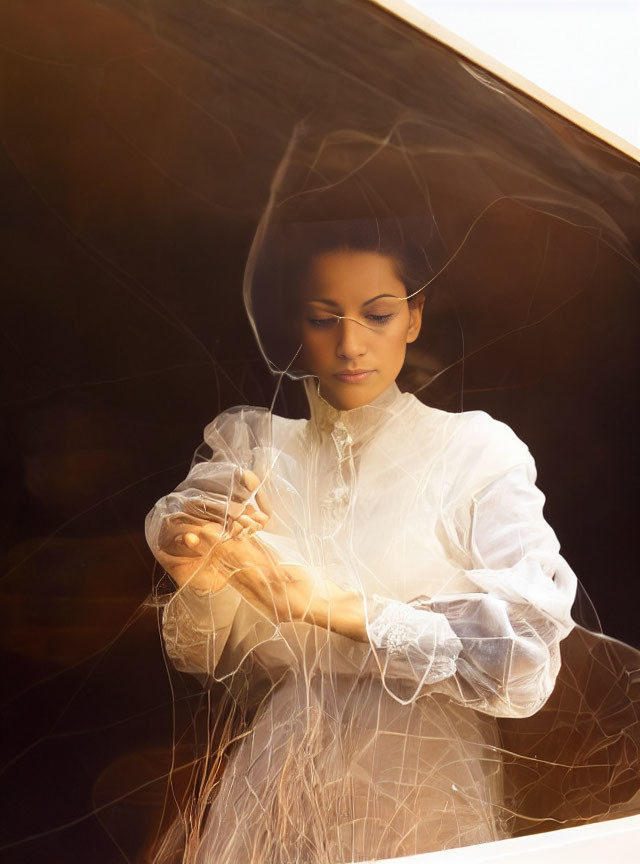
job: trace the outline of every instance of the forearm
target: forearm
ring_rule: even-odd
[[[363,597],[357,592],[341,592],[341,596],[330,597],[325,601],[320,602],[312,614],[308,615],[305,620],[316,625],[356,641],[368,642],[367,624]]]
[[[167,653],[173,664],[178,670],[213,678],[231,631],[233,622],[242,598],[229,586],[214,593],[194,590],[188,585],[177,589],[165,606],[162,618],[163,637]]]
[[[315,625],[363,643],[368,640],[364,599],[359,592],[344,590],[330,580],[314,578],[314,574],[306,566],[279,561],[264,549],[261,559],[256,556],[254,546],[252,558],[245,558],[243,567],[240,559],[236,562],[238,565],[228,580],[249,603],[276,623],[301,621]]]
[[[179,588],[187,587],[203,594],[215,594],[227,586],[229,582],[228,574],[222,563],[215,556],[210,555],[201,557],[200,564],[190,573],[185,572],[183,567],[168,571]]]

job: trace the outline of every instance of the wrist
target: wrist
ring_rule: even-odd
[[[329,620],[329,628],[333,631],[356,641],[367,642],[368,637],[363,599],[360,594],[354,593],[353,595],[342,598],[340,602],[331,604]]]

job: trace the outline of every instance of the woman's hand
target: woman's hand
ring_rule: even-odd
[[[217,558],[214,550],[224,541],[249,536],[264,527],[268,522],[272,512],[269,500],[256,473],[245,469],[241,475],[243,489],[225,504],[224,510],[206,509],[206,501],[201,512],[207,516],[200,517],[192,513],[180,513],[166,518],[162,526],[156,558],[181,588],[187,584],[197,589],[212,592],[218,591],[228,583],[229,571],[224,565],[224,558]],[[253,495],[257,506],[238,499],[248,493]]]
[[[228,580],[224,571],[220,569],[219,562],[214,558],[213,551],[226,535],[224,527],[221,523],[190,516],[180,513],[168,517],[164,520],[155,556],[160,564],[172,577],[179,587],[187,585],[196,589],[213,593],[224,587]]]
[[[224,517],[207,511],[207,518],[181,513],[167,517],[163,525],[156,557],[180,587],[188,585],[199,590],[215,593],[230,584],[255,608],[275,623],[302,621],[326,628],[361,641],[368,641],[362,597],[356,592],[346,591],[329,580],[315,581],[303,566],[280,564],[264,545],[252,536],[267,524],[272,512],[269,500],[257,475],[249,470],[243,470],[241,478],[244,487],[254,498],[256,506],[237,500],[237,495],[226,504]]]
[[[224,501],[223,506],[218,505],[208,509],[206,500],[203,505],[203,510],[206,514],[205,518],[220,522],[225,528],[229,535],[234,538],[243,535],[251,534],[265,527],[271,517],[272,509],[263,483],[255,473],[248,469],[240,471],[240,487],[234,489],[230,498]],[[248,498],[253,497],[255,504],[250,503]]]
[[[358,592],[346,591],[329,580],[316,581],[303,566],[280,564],[255,537],[244,540],[226,540],[215,550],[215,556],[229,571],[229,581],[250,604],[275,623],[304,621],[361,641],[368,639],[362,598]]]
[[[271,505],[263,484],[257,475],[248,469],[244,469],[241,474],[241,481],[243,486],[254,498],[257,506],[250,504],[246,501],[240,502],[233,500],[229,502],[226,523],[230,536],[234,538],[242,534],[252,534],[266,526],[272,514]]]
[[[322,627],[360,641],[368,641],[363,603],[358,592],[346,591],[329,580],[315,581],[303,566],[280,564],[256,537],[246,535],[230,536],[218,522],[193,523],[193,518],[179,514],[167,519],[172,544],[156,553],[159,561],[181,587],[187,585],[199,590],[215,593],[230,583],[246,601],[274,623],[302,621]]]

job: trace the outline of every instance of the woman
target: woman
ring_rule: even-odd
[[[179,587],[164,610],[164,639],[176,668],[223,683],[247,725],[224,752],[229,758],[222,774],[211,772],[192,816],[184,860],[199,862],[335,862],[389,858],[497,839],[509,833],[508,813],[502,806],[502,768],[496,717],[529,717],[548,700],[559,668],[559,644],[572,628],[570,613],[577,583],[543,514],[544,495],[535,487],[535,465],[527,448],[506,425],[479,411],[455,414],[428,407],[396,384],[409,345],[420,333],[424,295],[411,279],[411,263],[402,244],[381,236],[377,227],[330,236],[296,251],[295,279],[287,288],[286,328],[299,348],[295,359],[309,400],[310,420],[288,420],[263,409],[240,407],[223,412],[205,430],[208,458],[196,460],[187,478],[151,510],[146,523],[148,544]]]

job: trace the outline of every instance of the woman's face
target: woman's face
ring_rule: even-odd
[[[407,303],[405,286],[396,274],[392,258],[373,252],[333,251],[314,257],[302,289],[302,304],[299,322],[303,368],[319,379],[321,395],[337,409],[346,410],[370,403],[396,379],[404,362],[407,344],[417,338],[420,329],[424,299],[420,294],[411,306]]]

